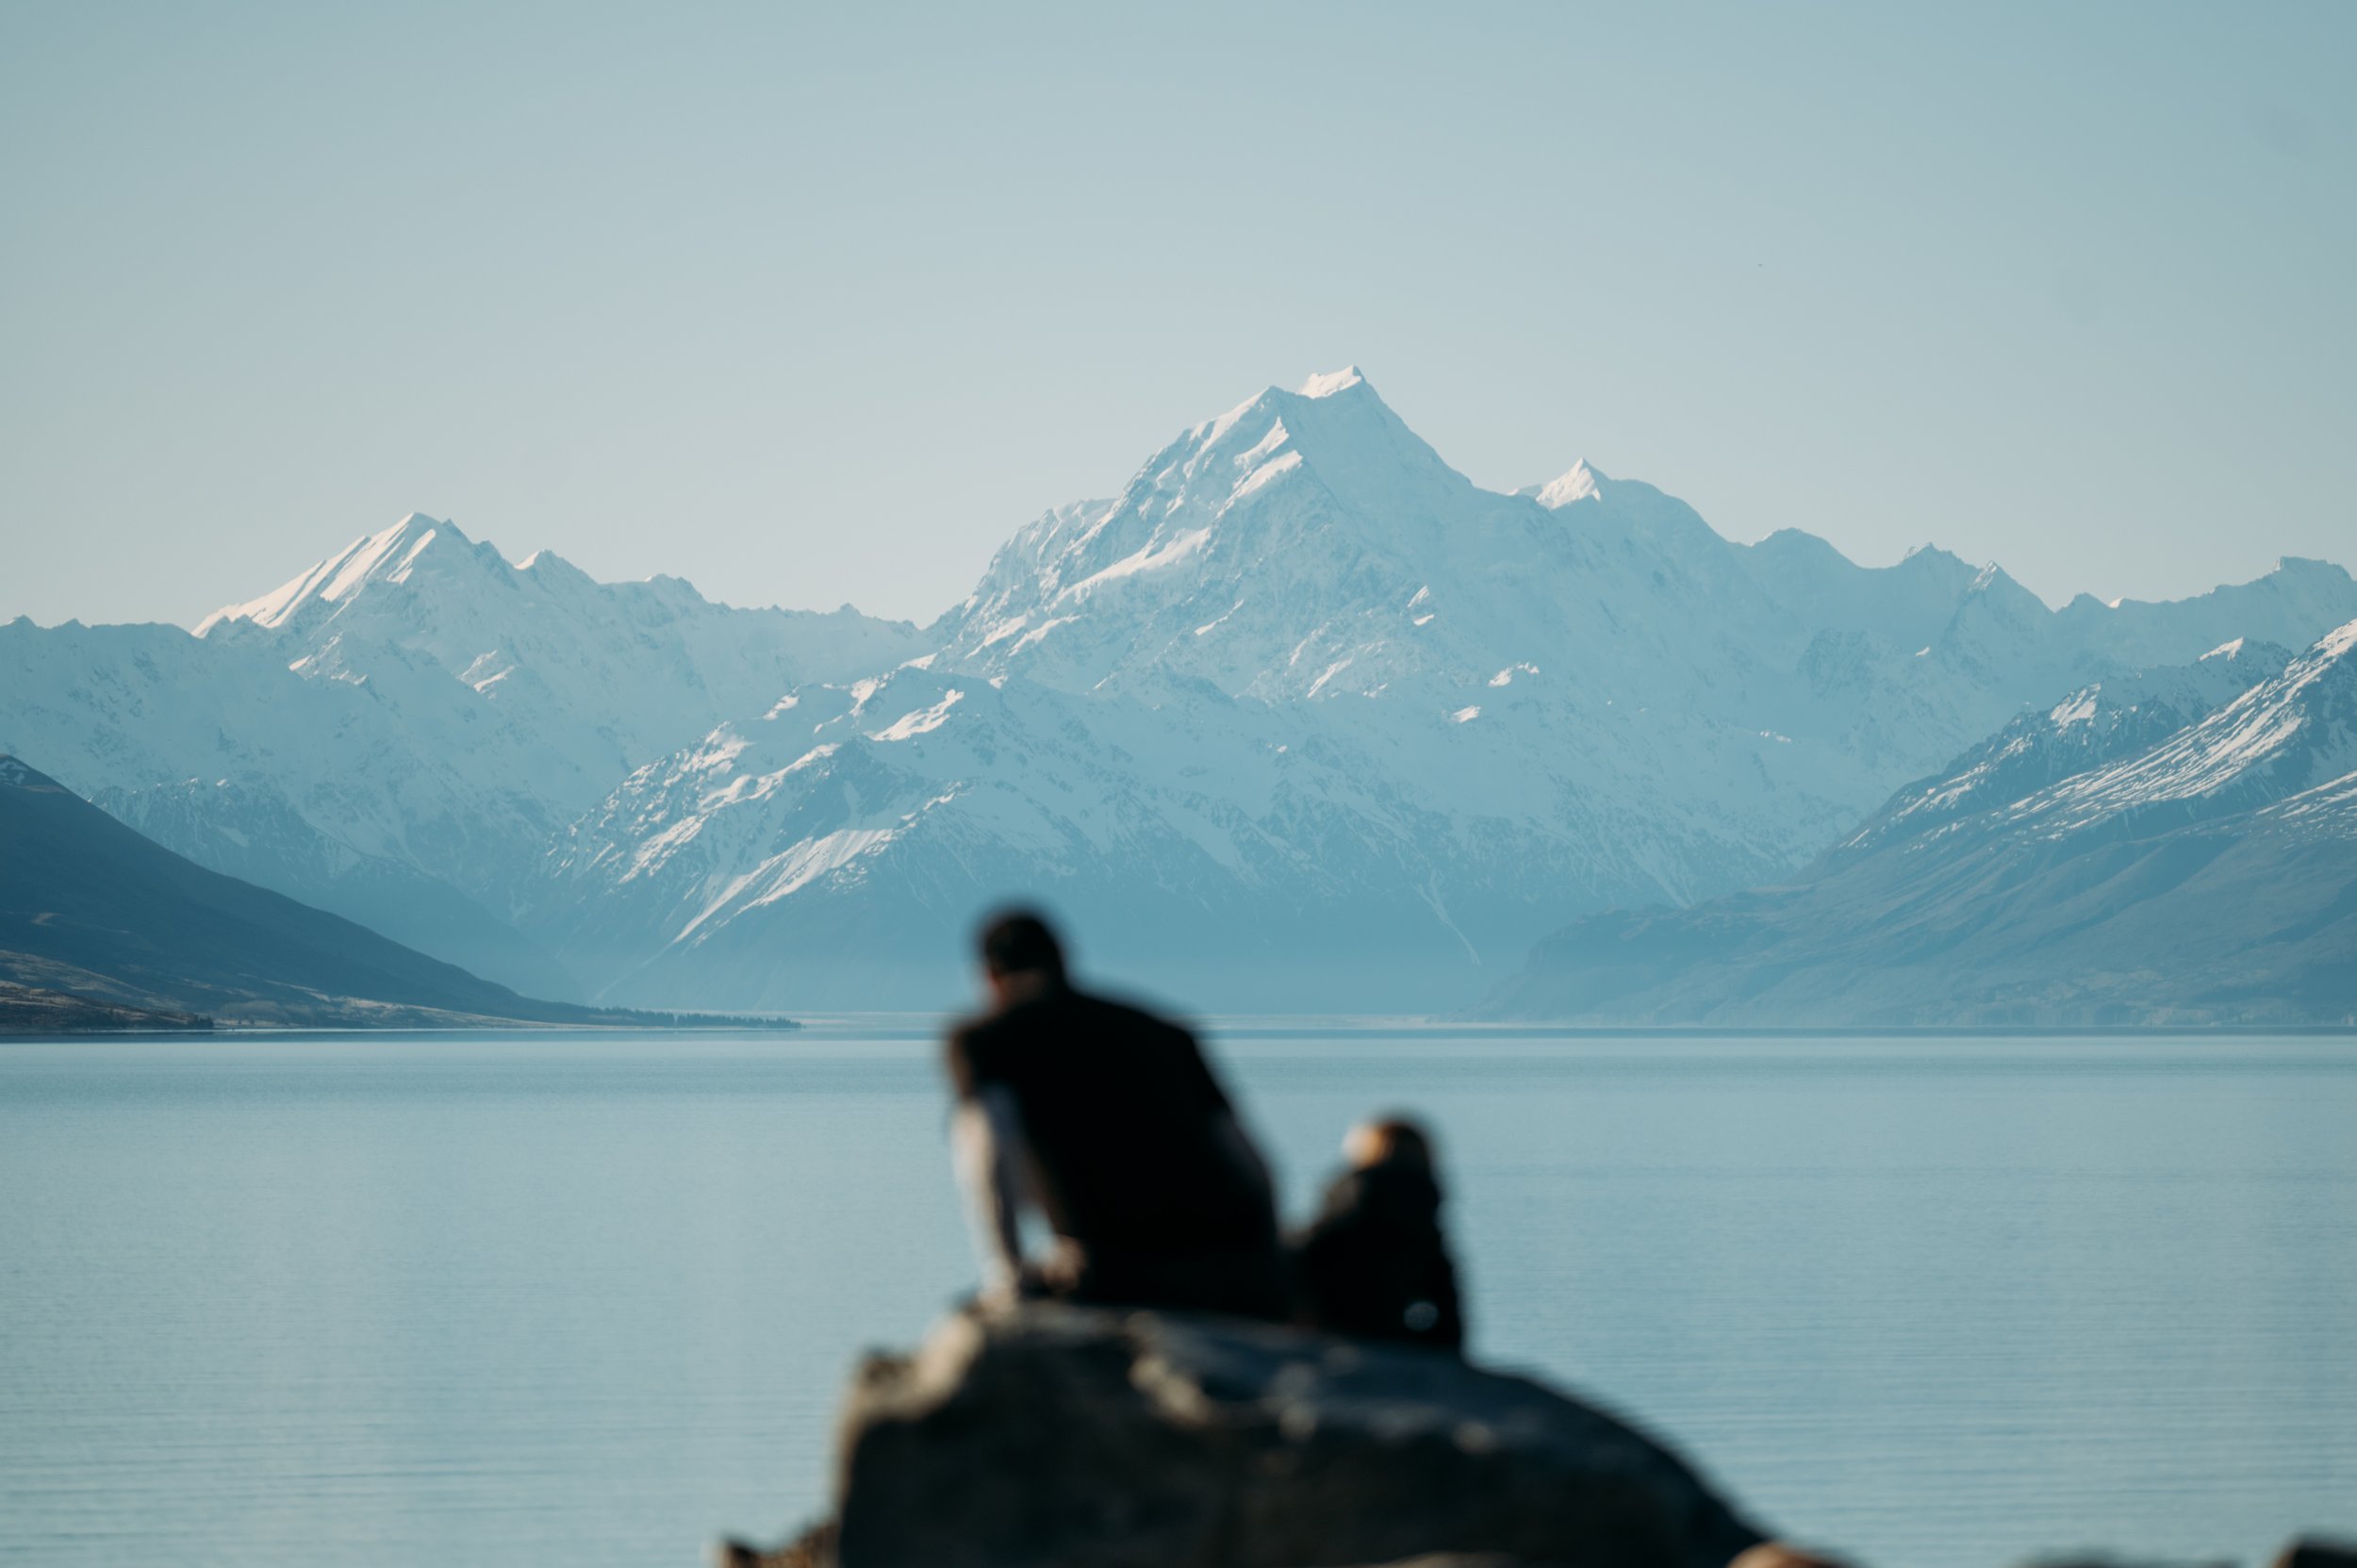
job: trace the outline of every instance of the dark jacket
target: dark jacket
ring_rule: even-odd
[[[1308,1323],[1325,1331],[1359,1337],[1405,1341],[1455,1350],[1462,1348],[1464,1327],[1455,1274],[1440,1224],[1441,1191],[1426,1166],[1411,1161],[1393,1160],[1344,1172],[1328,1187],[1319,1217],[1294,1243],[1294,1266]]]
[[[948,1044],[948,1068],[956,1093],[966,1098],[996,1085],[1012,1095],[1036,1177],[1040,1205],[1080,1271],[1066,1292],[1081,1300],[1283,1316],[1282,1249],[1273,1202],[1261,1171],[1240,1154],[1230,1106],[1189,1032],[1140,1010],[1059,985],[955,1029]]]

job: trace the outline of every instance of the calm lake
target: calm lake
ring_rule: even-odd
[[[717,1533],[777,1536],[820,1504],[836,1390],[861,1347],[911,1343],[972,1278],[944,1147],[945,1101],[924,1028],[872,1024],[772,1036],[371,1036],[0,1045],[0,1562],[283,1565],[696,1564]],[[2345,1038],[1562,1038],[1273,1027],[1213,1031],[1217,1052],[1302,1212],[1349,1120],[1373,1109],[1414,1107],[1440,1129],[1478,1356],[1542,1373],[1640,1417],[1773,1526],[1884,1565],[1999,1565],[2070,1545],[2258,1562],[2297,1529],[2357,1532],[2357,1041]]]

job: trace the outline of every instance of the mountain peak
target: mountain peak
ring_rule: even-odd
[[[1294,393],[1273,386],[1213,420],[1195,426],[1148,462],[1114,507],[1115,516],[1180,473],[1191,483],[1217,474],[1208,490],[1219,506],[1298,467],[1312,470],[1327,489],[1350,505],[1379,513],[1428,503],[1431,492],[1468,489],[1471,484],[1453,470],[1389,407],[1355,365],[1311,376]]]
[[[1296,395],[1313,399],[1322,399],[1369,385],[1357,365],[1348,365],[1335,371],[1313,374],[1298,388]]]
[[[1582,458],[1561,474],[1542,485],[1528,487],[1515,493],[1528,496],[1549,510],[1557,510],[1577,502],[1595,498],[1598,493],[1598,481],[1604,477]]]
[[[391,527],[365,536],[258,599],[219,609],[197,625],[196,635],[204,636],[224,622],[244,620],[272,631],[285,625],[308,603],[339,602],[370,580],[387,578],[401,582],[424,553],[439,544],[443,550],[470,551],[475,547],[453,523],[413,511]]]

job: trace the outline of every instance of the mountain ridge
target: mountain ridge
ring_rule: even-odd
[[[930,625],[717,606],[676,579],[602,586],[546,552],[519,563],[418,513],[208,620],[202,638],[122,629],[0,627],[0,743],[53,759],[60,777],[186,849],[368,919],[456,929],[424,909],[480,909],[506,979],[549,959],[590,994],[660,1006],[857,1005],[860,987],[944,1000],[959,990],[959,932],[988,898],[1021,892],[1068,903],[1120,977],[1228,1006],[1461,1007],[1549,930],[1607,906],[1695,901],[1791,875],[1893,795],[2014,718],[2092,683],[2191,661],[2233,638],[2299,647],[2357,613],[2357,586],[2340,568],[2304,562],[2184,602],[2050,607],[2003,572],[1935,549],[1871,568],[1796,530],[1739,545],[1673,495],[1582,462],[1519,495],[1477,487],[1404,424],[1355,369],[1261,392],[1165,441],[1113,497],[1053,507],[1009,537],[968,596]],[[1313,960],[1285,974],[1288,941]]]
[[[2332,1025],[2357,1024],[2357,619],[2299,652],[2223,648],[2199,666],[2083,689],[2044,714],[2026,717],[1904,791],[1794,880],[1681,909],[1627,909],[1591,916],[1548,937],[1481,1008],[1489,1015],[1617,1024],[1797,1025],[2081,1024]]]

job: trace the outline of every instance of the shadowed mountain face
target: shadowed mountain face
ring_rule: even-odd
[[[205,1015],[227,1021],[330,1025],[455,1023],[476,1020],[586,1021],[588,1011],[536,1002],[400,946],[357,925],[194,865],[144,838],[19,760],[0,754],[0,981],[115,1006]]]
[[[1621,910],[1583,919],[1548,939],[1484,1007],[1492,1015],[1607,1022],[1745,1024],[2357,1023],[2357,620],[2284,664],[2280,650],[2227,649],[2197,667],[2086,687],[2045,714],[2020,718],[1941,774],[1905,790],[1791,884],[1673,909]]]
[[[715,605],[676,581],[601,586],[546,553],[515,565],[443,522],[414,516],[188,635],[165,627],[0,627],[0,742],[194,860],[322,905],[515,985],[563,982],[607,1002],[734,1008],[932,1006],[960,994],[963,930],[981,906],[1013,894],[1043,898],[1070,916],[1095,966],[1224,1009],[1425,1010],[1468,1006],[1548,931],[1605,907],[1702,900],[1791,875],[1891,795],[2029,707],[2233,642],[2301,647],[2357,613],[2357,585],[2337,566],[2290,560],[2260,580],[2174,603],[2048,607],[2003,574],[1930,548],[1872,569],[1796,531],[1737,545],[1671,495],[1581,465],[1516,495],[1477,488],[1405,426],[1355,371],[1261,394],[1176,437],[1114,498],[1061,506],[1014,536],[966,600],[931,627]]]

